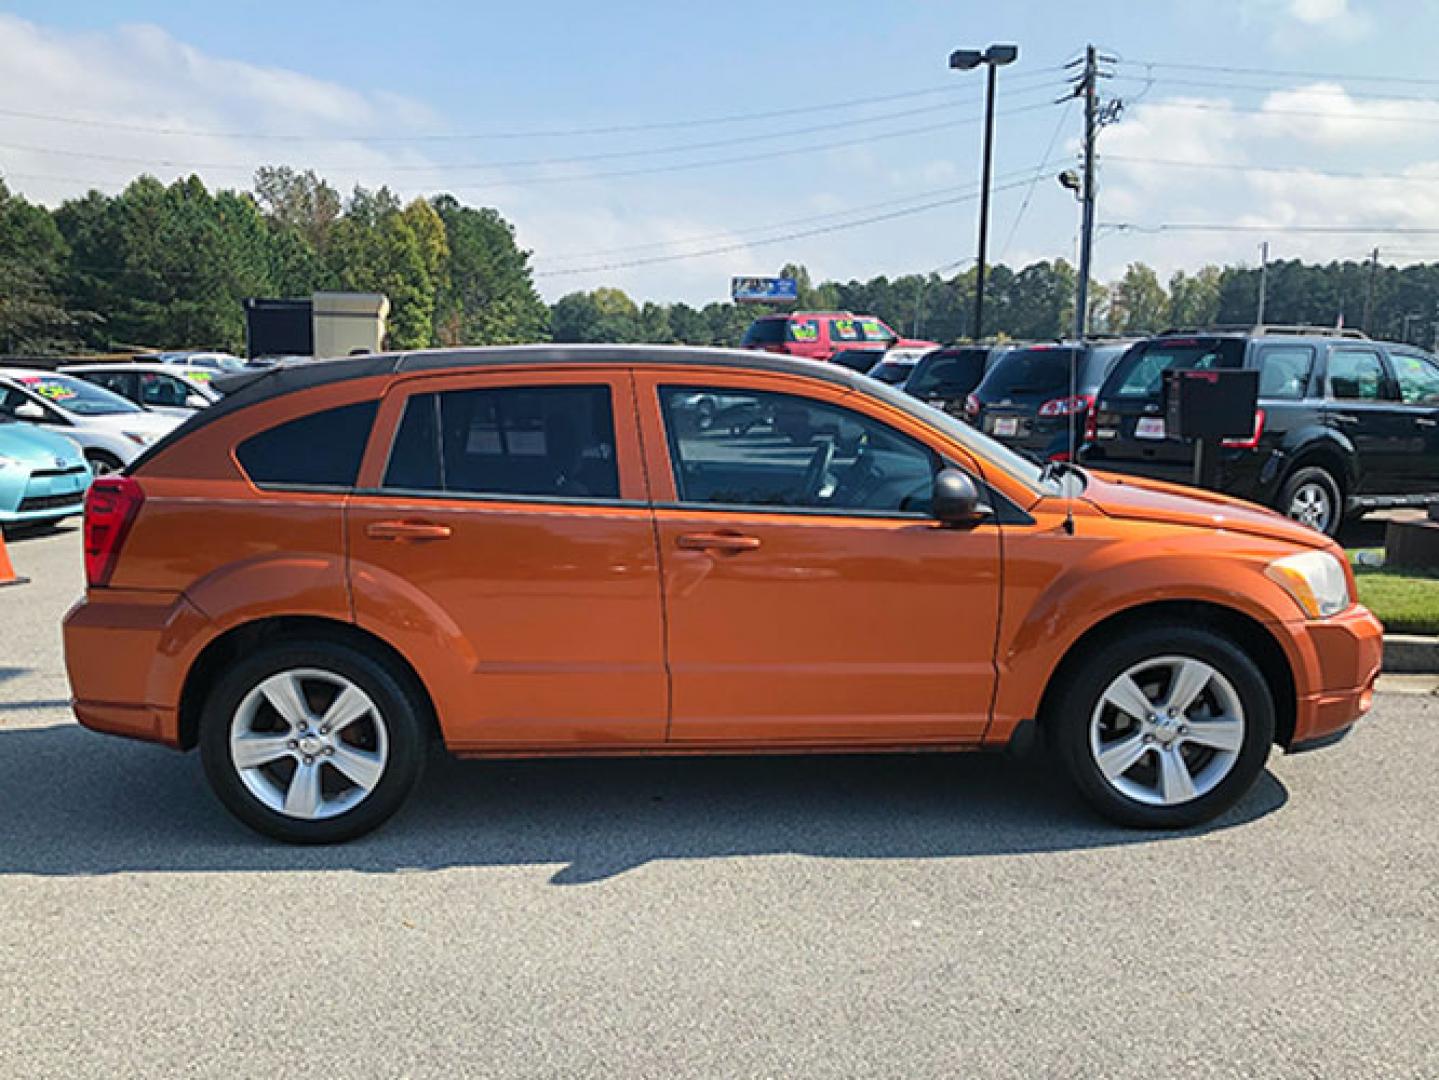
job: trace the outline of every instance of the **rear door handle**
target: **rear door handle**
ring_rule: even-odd
[[[1416,418],[1416,424],[1420,426],[1429,427],[1439,426],[1439,420],[1424,417]]]
[[[1331,413],[1330,415],[1336,422],[1344,424],[1355,424],[1359,422],[1359,418],[1351,414]]]
[[[369,524],[366,528],[366,535],[372,539],[400,541],[420,541],[445,539],[450,537],[452,530],[448,525],[417,521],[383,521]]]
[[[681,534],[677,540],[678,547],[688,550],[708,550],[732,553],[756,550],[762,545],[758,537],[736,534],[716,533]]]

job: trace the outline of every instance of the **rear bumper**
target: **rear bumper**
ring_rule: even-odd
[[[1363,605],[1356,605],[1346,613],[1324,621],[1300,621],[1282,624],[1287,632],[1296,682],[1296,712],[1294,733],[1286,749],[1293,751],[1316,748],[1349,728],[1372,707],[1374,688],[1382,663],[1383,627]]]
[[[65,658],[76,718],[84,727],[106,733],[179,747],[178,703],[191,648],[208,620],[181,595],[123,590],[93,590],[67,613],[63,625]]]

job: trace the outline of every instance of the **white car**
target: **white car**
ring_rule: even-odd
[[[42,370],[0,367],[0,413],[14,420],[40,425],[63,434],[78,443],[95,476],[115,471],[132,462],[140,453],[179,425],[182,418],[151,412],[97,385],[68,375]]]
[[[64,365],[58,369],[61,373],[75,376],[102,387],[152,411],[184,418],[218,400],[220,395],[209,384],[213,373],[207,369],[180,367],[162,362],[119,362]]]
[[[155,358],[162,363],[209,371],[214,374],[234,373],[246,370],[246,360],[228,353],[213,351],[162,352]]]

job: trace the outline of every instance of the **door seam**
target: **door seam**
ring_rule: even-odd
[[[639,443],[641,469],[645,487],[645,499],[650,521],[660,609],[660,623],[662,643],[662,664],[665,676],[665,693],[664,742],[671,742],[674,710],[673,703],[673,675],[670,659],[670,638],[668,600],[665,569],[650,474],[649,449],[645,437],[639,402],[640,395],[634,370],[627,371],[629,381],[635,431]]]

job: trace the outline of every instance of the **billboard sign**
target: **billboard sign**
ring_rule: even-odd
[[[733,277],[732,282],[731,295],[734,302],[793,303],[798,301],[798,282],[795,278],[775,277]]]

